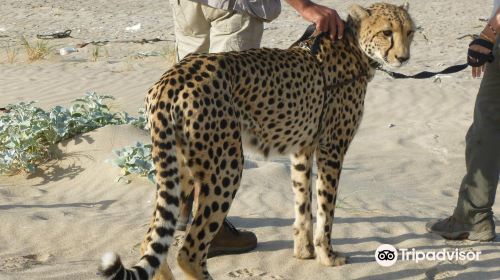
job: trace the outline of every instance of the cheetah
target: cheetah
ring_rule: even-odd
[[[317,34],[301,44],[285,49],[260,49],[212,54],[191,54],[168,70],[147,94],[146,103],[152,140],[152,156],[156,171],[156,205],[149,230],[142,245],[142,259],[130,269],[125,269],[119,257],[111,252],[103,257],[100,269],[102,275],[108,279],[173,279],[165,259],[172,242],[179,206],[194,189],[199,195],[192,223],[177,256],[178,264],[188,279],[211,279],[207,266],[207,252],[213,237],[218,232],[236,194],[241,180],[244,160],[243,147],[258,150],[266,157],[275,154],[291,154],[291,174],[295,199],[293,232],[295,257],[301,259],[316,258],[322,265],[335,266],[346,264],[346,258],[333,251],[331,245],[331,235],[338,187],[344,156],[361,122],[367,85],[372,79],[378,66],[400,67],[410,58],[410,46],[415,28],[406,4],[401,6],[379,3],[364,8],[356,4],[350,8],[344,38],[334,41],[327,36]],[[317,166],[316,192],[317,198],[317,223],[313,238],[311,175],[314,156]],[[310,52],[314,44],[318,51]]]

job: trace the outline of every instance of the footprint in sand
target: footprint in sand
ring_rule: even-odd
[[[434,267],[426,271],[425,274],[427,278],[428,279],[432,280],[445,279],[452,279],[458,275],[459,274],[455,271],[444,271],[440,272],[438,267]]]
[[[46,262],[50,259],[51,255],[46,253],[44,254],[34,254],[22,256],[8,257],[0,257],[0,271],[7,272],[24,270],[36,265],[42,264]]]
[[[459,273],[461,271],[467,268],[466,267],[465,265],[459,264],[453,262],[445,261],[429,269],[425,272],[427,279],[435,280],[442,279],[452,279],[456,277]]]
[[[454,197],[456,194],[457,193],[456,190],[450,191],[452,190],[445,190],[441,192],[442,194],[442,195],[450,197]]]
[[[251,279],[268,279],[281,280],[285,280],[285,278],[281,276],[277,275],[271,275],[267,272],[262,271],[258,269],[250,268],[243,268],[228,273],[227,275],[232,278]]]
[[[47,216],[45,213],[34,213],[34,215],[33,213],[31,217],[33,221],[34,220],[42,220],[44,221],[49,220],[48,214]]]

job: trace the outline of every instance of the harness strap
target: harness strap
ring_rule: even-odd
[[[316,30],[316,24],[312,24],[307,27],[307,28],[303,35],[295,42],[289,47],[300,46],[307,48],[313,55],[317,54],[319,50],[319,46],[321,38],[328,34],[325,32],[319,33],[315,36],[313,36]],[[311,38],[314,37],[314,40],[310,47],[309,46],[305,46],[303,42]]]
[[[325,75],[322,69],[321,64],[316,57],[316,54],[311,51],[310,49],[309,54],[311,55],[312,59],[318,67],[322,77],[324,89],[323,87],[323,94],[322,99],[323,103],[318,121],[318,128],[314,137],[316,142],[320,143],[319,142],[319,138],[322,133],[323,127],[322,123],[323,125],[324,112],[326,107],[327,99],[327,92],[329,91],[329,87],[333,85],[327,85],[327,80]],[[315,41],[320,41],[316,39],[315,39]]]
[[[316,28],[315,24],[310,24],[306,29],[303,35],[296,41],[291,45],[291,47],[299,45],[302,42],[308,39],[313,35]]]
[[[327,79],[320,62],[316,56],[319,50],[320,43],[322,38],[327,34],[326,32],[320,33],[314,37],[312,44],[310,46],[303,41],[310,39],[314,35],[316,28],[315,24],[311,24],[313,25],[309,25],[305,32],[301,37],[301,38],[292,44],[291,47],[298,46],[308,50],[308,52],[312,59],[318,67],[322,77],[323,83],[323,94],[322,98],[323,102],[319,118],[318,128],[315,137],[315,141],[319,142],[319,138],[323,131],[323,120],[325,112],[327,106],[328,92],[337,88],[339,88],[354,82],[368,75],[365,71],[356,76],[351,79],[337,83],[333,84],[327,84]],[[343,32],[347,32],[350,30],[346,27]]]

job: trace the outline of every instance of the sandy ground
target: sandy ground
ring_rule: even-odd
[[[464,173],[464,135],[471,121],[474,100],[480,81],[470,78],[470,73],[463,72],[436,79],[417,81],[394,80],[379,72],[369,87],[363,123],[346,157],[340,188],[340,194],[332,238],[334,249],[345,253],[351,260],[350,264],[340,267],[324,267],[313,261],[296,260],[292,256],[293,197],[289,175],[289,161],[285,158],[264,160],[249,153],[241,188],[230,211],[231,220],[237,227],[255,232],[260,240],[256,251],[238,256],[224,256],[210,259],[207,266],[216,279],[500,279],[500,246],[498,242],[489,243],[445,241],[426,232],[424,226],[428,219],[450,215],[456,201],[459,183]],[[34,176],[20,175],[0,178],[0,279],[97,279],[96,270],[100,256],[106,251],[117,251],[129,266],[138,259],[139,247],[152,210],[153,186],[144,178],[133,178],[130,184],[115,182],[120,170],[105,161],[113,158],[113,150],[141,141],[150,141],[144,132],[128,126],[102,128],[58,145],[59,159],[48,163]],[[115,1],[3,0],[0,6],[0,107],[15,102],[37,100],[43,109],[65,104],[91,90],[117,97],[112,107],[134,114],[141,105],[145,92],[171,64],[173,25],[168,1]],[[479,32],[491,10],[491,0],[467,1],[463,0],[413,1],[410,10],[419,28],[413,45],[411,63],[401,70],[407,73],[440,69],[463,61],[470,38],[458,38]],[[428,250],[456,249],[482,252],[479,261],[400,261],[390,268],[382,268],[374,261],[373,252],[383,242],[401,248]],[[263,46],[285,48],[299,37],[307,25],[289,6],[285,6],[283,13],[274,23],[266,24]],[[35,35],[70,29],[74,38],[50,40],[51,56],[29,64],[20,43],[21,34],[33,42]],[[58,48],[89,41],[157,39],[166,40],[152,44],[112,43],[100,47],[96,62],[92,54],[96,47],[90,45],[71,55],[62,57],[56,54]],[[375,1],[319,1],[337,8],[343,16],[348,6],[354,2],[364,5]],[[19,53],[12,64],[7,61],[8,54],[17,49]],[[157,56],[139,58],[138,52],[156,52]],[[124,30],[139,23],[142,29],[134,32]],[[180,272],[174,265],[174,273],[181,280]],[[498,203],[494,211],[500,210]]]

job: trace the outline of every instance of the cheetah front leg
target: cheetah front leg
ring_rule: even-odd
[[[311,175],[312,161],[313,155],[311,149],[306,151],[302,151],[291,156],[291,161],[292,165],[291,172],[295,202],[294,208],[295,212],[295,221],[293,226],[294,234],[294,257],[301,259],[307,259],[315,257],[314,256],[312,218],[311,203]]]
[[[319,147],[316,153],[318,173],[318,177],[316,182],[317,198],[317,225],[314,240],[316,258],[321,264],[329,266],[336,266],[346,264],[346,258],[340,256],[331,249],[331,233],[337,195],[337,191],[345,149],[340,148],[341,146],[337,145],[333,145],[329,147]]]

